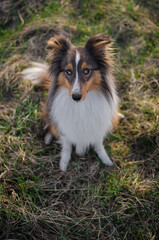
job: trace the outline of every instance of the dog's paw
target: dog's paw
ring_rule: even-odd
[[[102,153],[99,157],[103,164],[104,164],[108,166],[113,166],[113,163],[110,159],[108,155],[103,154]]]
[[[98,142],[95,146],[95,150],[98,155],[99,159],[103,162],[102,163],[108,166],[113,166],[113,163],[106,152],[104,148],[103,144],[98,144]]]
[[[49,145],[51,142],[53,138],[52,134],[49,132],[45,135],[44,141],[46,145]]]
[[[60,160],[59,166],[62,171],[65,172],[67,170],[70,160],[70,154],[69,156],[65,155],[64,157],[64,153]]]
[[[66,171],[68,167],[69,162],[67,160],[61,159],[60,162],[59,167],[60,165],[60,169],[64,172],[66,172]]]
[[[99,147],[101,148],[96,149],[96,151],[100,160],[102,161],[102,163],[108,166],[113,166],[113,163],[106,152],[103,146]]]

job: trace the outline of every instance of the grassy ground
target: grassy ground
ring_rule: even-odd
[[[88,239],[113,240],[126,239],[155,240],[159,239],[159,128],[159,100],[158,96],[159,84],[159,31],[158,16],[159,4],[157,0],[150,1],[140,0],[109,0],[47,1],[45,5],[37,5],[35,1],[30,0],[28,4],[17,4],[17,8],[12,6],[7,8],[7,15],[0,14],[5,19],[1,25],[0,41],[0,57],[1,61],[0,74],[0,206],[0,239],[31,239],[46,240],[59,239],[63,240]],[[62,173],[58,168],[60,147],[54,141],[51,146],[45,146],[43,140],[43,131],[39,114],[39,105],[41,100],[46,98],[46,93],[32,87],[29,83],[23,80],[19,74],[28,64],[30,60],[45,60],[45,50],[46,42],[51,35],[61,32],[70,37],[75,45],[83,45],[88,38],[96,33],[103,32],[111,36],[115,40],[114,44],[117,62],[117,70],[116,78],[121,102],[120,106],[125,118],[114,132],[108,138],[105,142],[106,148],[114,161],[114,166],[110,168],[104,167],[92,150],[83,158],[79,158],[73,152],[72,161],[66,174]]]

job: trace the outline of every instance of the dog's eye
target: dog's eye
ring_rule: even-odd
[[[65,71],[68,76],[72,75],[72,71],[69,69],[68,69]]]
[[[90,71],[88,68],[85,68],[83,71],[84,74],[87,75],[91,72]]]

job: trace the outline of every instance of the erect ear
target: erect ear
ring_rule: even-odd
[[[94,36],[87,40],[89,41],[86,42],[85,49],[93,54],[94,53],[99,53],[104,50],[106,46],[110,44],[112,41],[110,37],[104,34],[98,34]]]
[[[47,49],[52,52],[53,50],[56,54],[56,52],[59,53],[61,52],[62,53],[68,52],[66,51],[71,47],[71,43],[65,36],[61,35],[57,36],[55,36],[50,39],[49,40],[47,44]]]
[[[49,51],[48,58],[50,61],[49,74],[52,75],[58,75],[59,73],[62,69],[61,67],[62,61],[64,57],[67,53],[67,52],[71,47],[72,46],[70,41],[64,36],[62,35],[58,35],[60,36],[55,36],[51,38],[48,42],[47,48]]]

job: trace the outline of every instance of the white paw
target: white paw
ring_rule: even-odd
[[[66,171],[69,164],[70,159],[68,158],[61,158],[60,161],[59,165],[61,170],[65,172]]]
[[[97,152],[98,156],[102,162],[104,164],[108,166],[113,166],[113,162],[112,162],[104,149],[104,148],[99,151],[99,149]]]
[[[46,145],[49,145],[51,142],[53,138],[52,134],[49,132],[45,135],[44,141]]]
[[[99,156],[100,159],[103,163],[104,164],[108,166],[113,166],[113,163],[108,156]]]
[[[95,150],[98,155],[98,156],[102,162],[104,164],[108,166],[112,166],[113,164],[113,163],[110,159],[104,148],[103,144],[99,143],[98,142],[95,146]]]

